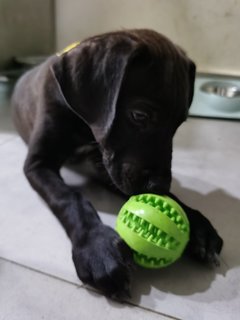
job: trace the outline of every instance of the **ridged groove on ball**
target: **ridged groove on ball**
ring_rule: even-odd
[[[180,230],[185,231],[189,231],[189,227],[183,219],[183,217],[179,214],[177,210],[170,205],[163,197],[148,194],[148,195],[142,194],[144,195],[139,195],[131,197],[137,202],[144,203],[150,205],[155,208],[159,210],[164,214],[170,218],[170,220],[174,222]]]
[[[181,254],[189,238],[189,223],[185,213],[177,203],[169,197],[150,194],[141,194],[143,195],[132,196],[126,204],[122,208],[119,214],[117,225],[117,229],[123,237],[131,231],[133,236],[135,234],[139,239],[138,250],[135,247],[134,259],[139,265],[155,268],[166,266],[175,261]],[[161,214],[161,219],[165,221],[163,225],[167,229],[167,233],[155,224],[159,224],[159,214]],[[151,243],[155,247],[151,247],[151,253],[147,251],[142,241],[147,241],[147,243]],[[144,219],[141,213],[141,208],[146,212],[150,212],[145,205],[152,207],[152,214],[148,215],[144,214]],[[132,245],[133,251],[136,244],[134,238],[132,240],[128,239],[125,239],[130,246]],[[159,249],[159,253],[158,255],[157,246]]]
[[[120,219],[123,223],[124,224],[134,232],[138,233],[141,237],[145,238],[147,241],[151,242],[156,245],[167,249],[174,250],[179,246],[180,242],[175,240],[174,237],[169,236],[168,234],[144,219],[126,210],[122,213],[122,215]]]
[[[171,259],[161,258],[149,257],[143,254],[137,253],[139,252],[134,252],[134,259],[139,265],[146,266],[150,266],[153,268],[155,268],[164,267],[172,263],[173,260]]]

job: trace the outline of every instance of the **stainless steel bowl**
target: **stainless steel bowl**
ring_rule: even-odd
[[[200,87],[201,96],[205,104],[212,108],[220,111],[225,113],[236,112],[240,112],[240,86],[233,83],[234,82],[220,81],[210,81],[203,83]]]
[[[207,82],[203,84],[200,88],[200,90],[206,93],[214,94],[222,97],[231,98],[240,97],[240,87],[239,87],[234,84],[221,82],[215,81],[213,82]]]

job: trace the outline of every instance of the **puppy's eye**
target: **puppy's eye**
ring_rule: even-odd
[[[134,110],[132,111],[131,112],[131,117],[132,119],[135,123],[140,125],[145,124],[150,120],[150,118],[149,114],[141,110]]]

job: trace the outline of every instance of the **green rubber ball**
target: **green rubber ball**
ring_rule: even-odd
[[[152,194],[139,194],[141,195],[132,196],[122,207],[117,218],[116,230],[122,239],[127,243],[129,247],[133,249],[133,253],[134,260],[137,264],[146,268],[159,268],[167,266],[171,264],[180,258],[189,240],[190,231],[189,222],[185,213],[178,203],[169,197]]]

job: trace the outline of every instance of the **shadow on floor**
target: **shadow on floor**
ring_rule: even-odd
[[[206,302],[226,300],[230,300],[235,299],[235,295],[234,290],[230,290],[226,291],[226,287],[229,287],[229,282],[228,275],[240,266],[239,246],[240,206],[240,200],[235,198],[221,190],[216,190],[206,195],[188,189],[182,188],[179,183],[175,180],[175,193],[178,194],[178,188],[181,188],[181,199],[188,199],[195,203],[195,207],[204,213],[208,217],[224,240],[224,247],[220,256],[221,262],[221,266],[215,268],[192,261],[189,257],[184,257],[169,267],[157,270],[150,270],[138,268],[134,276],[133,283],[133,299],[137,304],[141,299],[141,295],[149,295],[152,290],[160,292],[157,295],[159,299],[166,299],[165,294],[169,293],[182,296],[187,296],[208,291],[212,286],[218,276],[218,289],[213,296],[205,295]],[[222,292],[226,293],[223,296]]]

